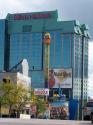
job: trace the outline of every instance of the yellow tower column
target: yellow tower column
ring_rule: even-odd
[[[49,33],[46,33],[44,36],[44,43],[45,47],[44,50],[45,48],[44,55],[45,55],[44,58],[44,69],[45,83],[45,88],[49,88],[49,70],[50,56],[50,46],[51,38]]]

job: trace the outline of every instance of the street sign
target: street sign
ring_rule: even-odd
[[[49,93],[49,89],[34,89],[34,94],[37,95],[47,95],[48,97]]]
[[[31,111],[32,113],[36,113],[36,105],[32,105],[31,107]]]

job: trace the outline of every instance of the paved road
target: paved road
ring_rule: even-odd
[[[38,119],[31,119],[29,120],[25,119],[27,120],[19,119],[2,119],[1,117],[0,121],[0,125],[92,125],[90,121],[71,121],[67,120],[69,121],[65,120],[50,120],[44,119],[46,120]]]

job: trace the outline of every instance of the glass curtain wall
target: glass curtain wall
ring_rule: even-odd
[[[40,33],[31,33],[33,34],[27,33],[19,33],[21,34],[13,33],[15,34],[11,34],[10,37],[10,68],[11,68],[23,59],[25,59],[23,58],[27,59],[29,66],[29,75],[33,78],[31,79],[32,81],[33,86],[37,85],[40,86],[40,82],[42,85],[42,73],[38,70],[41,70],[42,64],[42,34]]]
[[[59,31],[54,31],[50,32],[51,36],[51,40],[50,51],[50,68],[71,68],[72,66],[71,61],[72,63],[72,54],[71,56],[72,52],[71,51],[73,50],[72,43],[72,35],[70,34],[63,34]]]
[[[84,78],[86,78],[87,80],[88,76],[88,39],[86,38],[84,38]]]
[[[75,43],[75,53],[74,51],[75,55],[75,62],[74,73],[75,71],[74,76],[76,78],[81,78],[82,76],[82,55],[83,57],[82,52],[82,43],[83,45],[82,40],[82,36],[78,35],[75,35],[74,41]]]
[[[0,20],[0,71],[3,71],[4,69],[4,51],[5,37],[5,20]]]
[[[36,33],[32,34],[27,33],[21,34],[21,33],[19,34],[11,34],[10,39],[10,68],[11,68],[23,59],[24,59],[24,58],[28,60],[29,65],[29,69],[32,70],[41,70],[42,54],[42,44],[41,35],[40,33]]]
[[[44,56],[42,48],[42,34],[40,33],[31,33],[33,34],[28,33],[24,33],[20,34],[15,33],[10,35],[10,68],[11,68],[23,59],[25,59],[24,58],[28,60],[29,67],[29,71],[30,75],[32,78],[32,86],[35,87],[40,87],[44,86],[44,78],[42,66],[42,60],[44,64],[44,60],[43,56]],[[72,66],[71,62],[72,60],[72,53],[71,51],[73,50],[72,41],[72,35],[70,34],[64,34],[60,31],[52,31],[50,32],[51,36],[50,53],[50,68],[56,68],[54,69],[61,68],[71,68]]]

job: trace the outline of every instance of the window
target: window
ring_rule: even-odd
[[[4,49],[5,35],[5,20],[0,20],[0,70],[3,70],[4,69],[3,65],[4,67]]]
[[[89,102],[85,105],[88,107],[93,107],[93,102]]]
[[[25,32],[31,32],[32,28],[32,26],[30,25],[24,25],[22,31]]]

